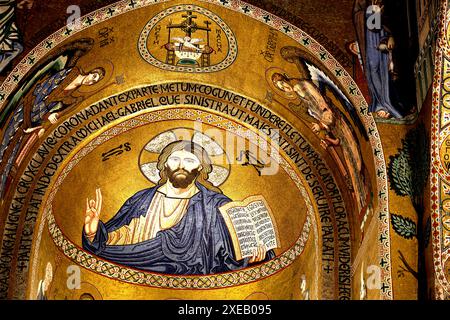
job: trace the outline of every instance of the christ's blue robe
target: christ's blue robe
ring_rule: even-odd
[[[192,275],[213,274],[241,269],[249,265],[249,257],[236,262],[232,241],[225,222],[218,209],[218,208],[232,200],[222,194],[212,191],[197,183],[197,187],[200,191],[189,200],[187,211],[183,218],[173,227],[158,232],[155,238],[135,244],[123,245],[107,245],[108,234],[131,222],[135,218],[146,215],[151,202],[159,186],[154,187],[140,191],[127,200],[115,216],[105,224],[100,221],[94,240],[90,242],[83,229],[82,244],[84,249],[106,260],[133,268],[167,274]],[[275,255],[272,249],[266,253],[266,260],[272,259]]]

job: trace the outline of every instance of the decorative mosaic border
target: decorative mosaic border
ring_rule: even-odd
[[[450,114],[442,110],[441,109],[442,114],[440,118],[441,118],[441,124],[440,128],[439,137],[437,141],[437,146],[439,146],[439,149],[436,154],[436,159],[434,162],[435,168],[442,180],[450,182],[450,173],[444,168],[443,164],[443,160],[440,153],[441,149],[444,145],[443,144],[447,139],[450,135],[450,126],[448,126],[450,120],[448,117]],[[444,68],[445,69],[440,71],[446,79],[442,81],[449,83],[450,77],[450,69]],[[443,85],[440,89],[441,89],[442,100],[443,102],[445,96],[450,94]],[[447,60],[449,64],[450,60]],[[446,58],[443,59],[446,60]]]
[[[368,111],[368,105],[358,87],[346,70],[337,62],[327,50],[301,29],[266,11],[242,1],[238,0],[198,0],[226,8],[250,17],[279,31],[296,41],[299,45],[321,61],[329,70],[335,74],[337,80],[344,85],[346,94],[357,110],[368,132],[373,153],[373,157],[377,171],[377,183],[379,206],[377,215],[379,220],[379,231],[380,237],[379,252],[382,282],[382,289],[379,296],[383,299],[393,299],[390,251],[390,223],[388,207],[389,201],[386,164],[380,137],[374,118]],[[133,10],[167,2],[170,0],[123,0],[95,11],[84,16],[80,20],[80,26],[73,29],[62,28],[45,39],[22,59],[0,86],[0,109],[4,105],[7,96],[14,90],[18,83],[37,61],[41,59],[53,48],[75,34],[87,28]]]
[[[450,119],[447,112],[445,112],[443,98],[446,93],[445,84],[446,80],[450,77],[450,68],[445,68],[445,62],[450,60],[450,39],[447,38],[446,32],[450,26],[450,12],[448,9],[448,1],[443,1],[440,17],[441,24],[437,44],[435,60],[435,76],[433,85],[432,106],[431,135],[431,160],[432,164],[430,178],[431,190],[430,194],[431,210],[433,262],[435,273],[435,298],[442,300],[450,298],[450,285],[445,270],[445,264],[450,256],[450,248],[445,248],[444,243],[442,225],[442,218],[444,214],[441,204],[441,192],[443,187],[444,181],[450,182],[449,176],[445,172],[442,167],[440,156],[440,150],[444,135],[450,133],[448,126],[450,123]]]
[[[61,231],[55,223],[53,215],[48,215],[49,230],[55,243],[62,251],[65,255],[80,265],[88,269],[107,277],[133,284],[145,285],[155,287],[175,289],[213,289],[230,287],[244,284],[256,281],[272,275],[289,266],[301,253],[308,238],[305,234],[309,233],[311,223],[309,217],[305,224],[302,236],[296,244],[294,248],[271,261],[259,266],[230,273],[204,276],[173,276],[154,274],[142,271],[131,269],[114,264],[107,261],[98,259],[91,255],[77,248],[74,244],[64,237]]]
[[[179,5],[167,9],[161,12],[150,20],[143,29],[140,35],[138,43],[138,49],[142,58],[150,64],[154,66],[167,71],[186,72],[195,72],[199,73],[216,72],[225,69],[233,63],[237,56],[238,48],[236,39],[232,31],[226,23],[218,16],[204,8],[193,5]],[[188,10],[200,13],[208,17],[219,25],[224,33],[226,34],[228,42],[228,52],[226,58],[218,64],[207,67],[197,67],[175,66],[164,63],[154,57],[148,50],[147,41],[150,33],[154,26],[167,16],[179,12]]]
[[[135,284],[146,285],[157,287],[185,289],[205,289],[222,288],[249,283],[272,275],[284,269],[294,262],[301,254],[309,237],[311,222],[314,216],[314,208],[307,192],[302,183],[301,179],[289,165],[287,161],[277,153],[274,158],[291,178],[294,182],[305,200],[307,208],[307,216],[300,236],[292,247],[277,257],[262,265],[224,274],[201,276],[177,276],[163,275],[124,267],[98,258],[82,250],[66,237],[58,226],[52,213],[52,203],[62,183],[70,172],[83,158],[105,142],[119,135],[138,127],[165,120],[190,120],[195,121],[200,120],[211,125],[233,133],[244,138],[250,138],[250,133],[245,127],[220,116],[199,110],[183,108],[181,109],[168,109],[157,111],[152,111],[137,116],[118,124],[102,133],[77,152],[62,170],[52,188],[45,204],[45,210],[50,234],[56,246],[62,251],[64,255],[78,264],[88,269],[107,277]],[[269,146],[261,140],[258,146],[267,153]],[[41,223],[45,223],[45,218]]]

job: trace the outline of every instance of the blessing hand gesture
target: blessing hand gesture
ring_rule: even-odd
[[[96,234],[98,227],[99,217],[101,212],[102,200],[102,196],[99,187],[96,191],[96,200],[92,200],[86,199],[87,200],[86,204],[87,206],[85,214],[85,220],[84,231],[88,237],[92,237]]]

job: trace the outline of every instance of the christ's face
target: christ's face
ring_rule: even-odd
[[[169,180],[175,188],[187,188],[197,177],[199,173],[202,168],[201,163],[197,156],[190,152],[184,150],[180,150],[172,153],[167,160],[166,164],[166,168],[167,174]]]

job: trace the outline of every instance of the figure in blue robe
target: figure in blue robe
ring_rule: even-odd
[[[381,110],[387,111],[391,115],[396,118],[402,118],[403,116],[399,111],[402,107],[396,96],[395,90],[390,77],[389,67],[390,61],[389,53],[381,51],[378,48],[380,44],[386,40],[389,36],[383,28],[377,32],[367,30],[366,35],[366,46],[367,54],[366,67],[367,71],[366,72],[371,98],[371,102],[368,111],[376,113]]]
[[[393,74],[395,74],[392,56],[392,44],[389,44],[389,39],[392,39],[392,33],[388,24],[389,20],[385,15],[382,9],[378,14],[372,10],[384,7],[382,1],[356,0],[353,14],[361,57],[363,61],[366,76],[371,100],[369,107],[369,112],[377,113],[381,117],[386,118],[390,116],[400,119],[404,117],[401,111],[406,109],[398,95],[394,82]],[[373,21],[380,22],[380,26],[372,25]],[[375,15],[380,15],[379,19],[375,18]]]
[[[96,235],[92,242],[88,239],[83,228],[82,244],[84,249],[100,257],[115,263],[143,270],[167,274],[194,275],[212,274],[236,270],[247,267],[249,263],[249,257],[236,262],[231,238],[224,220],[219,211],[219,207],[231,201],[227,196],[208,189],[199,183],[195,183],[199,191],[189,201],[187,212],[178,224],[169,229],[159,231],[155,238],[135,244],[123,245],[107,245],[108,234],[130,223],[132,219],[145,216],[159,186],[140,191],[127,200],[115,216],[105,224],[100,221]],[[266,253],[266,261],[276,257],[272,249]]]

